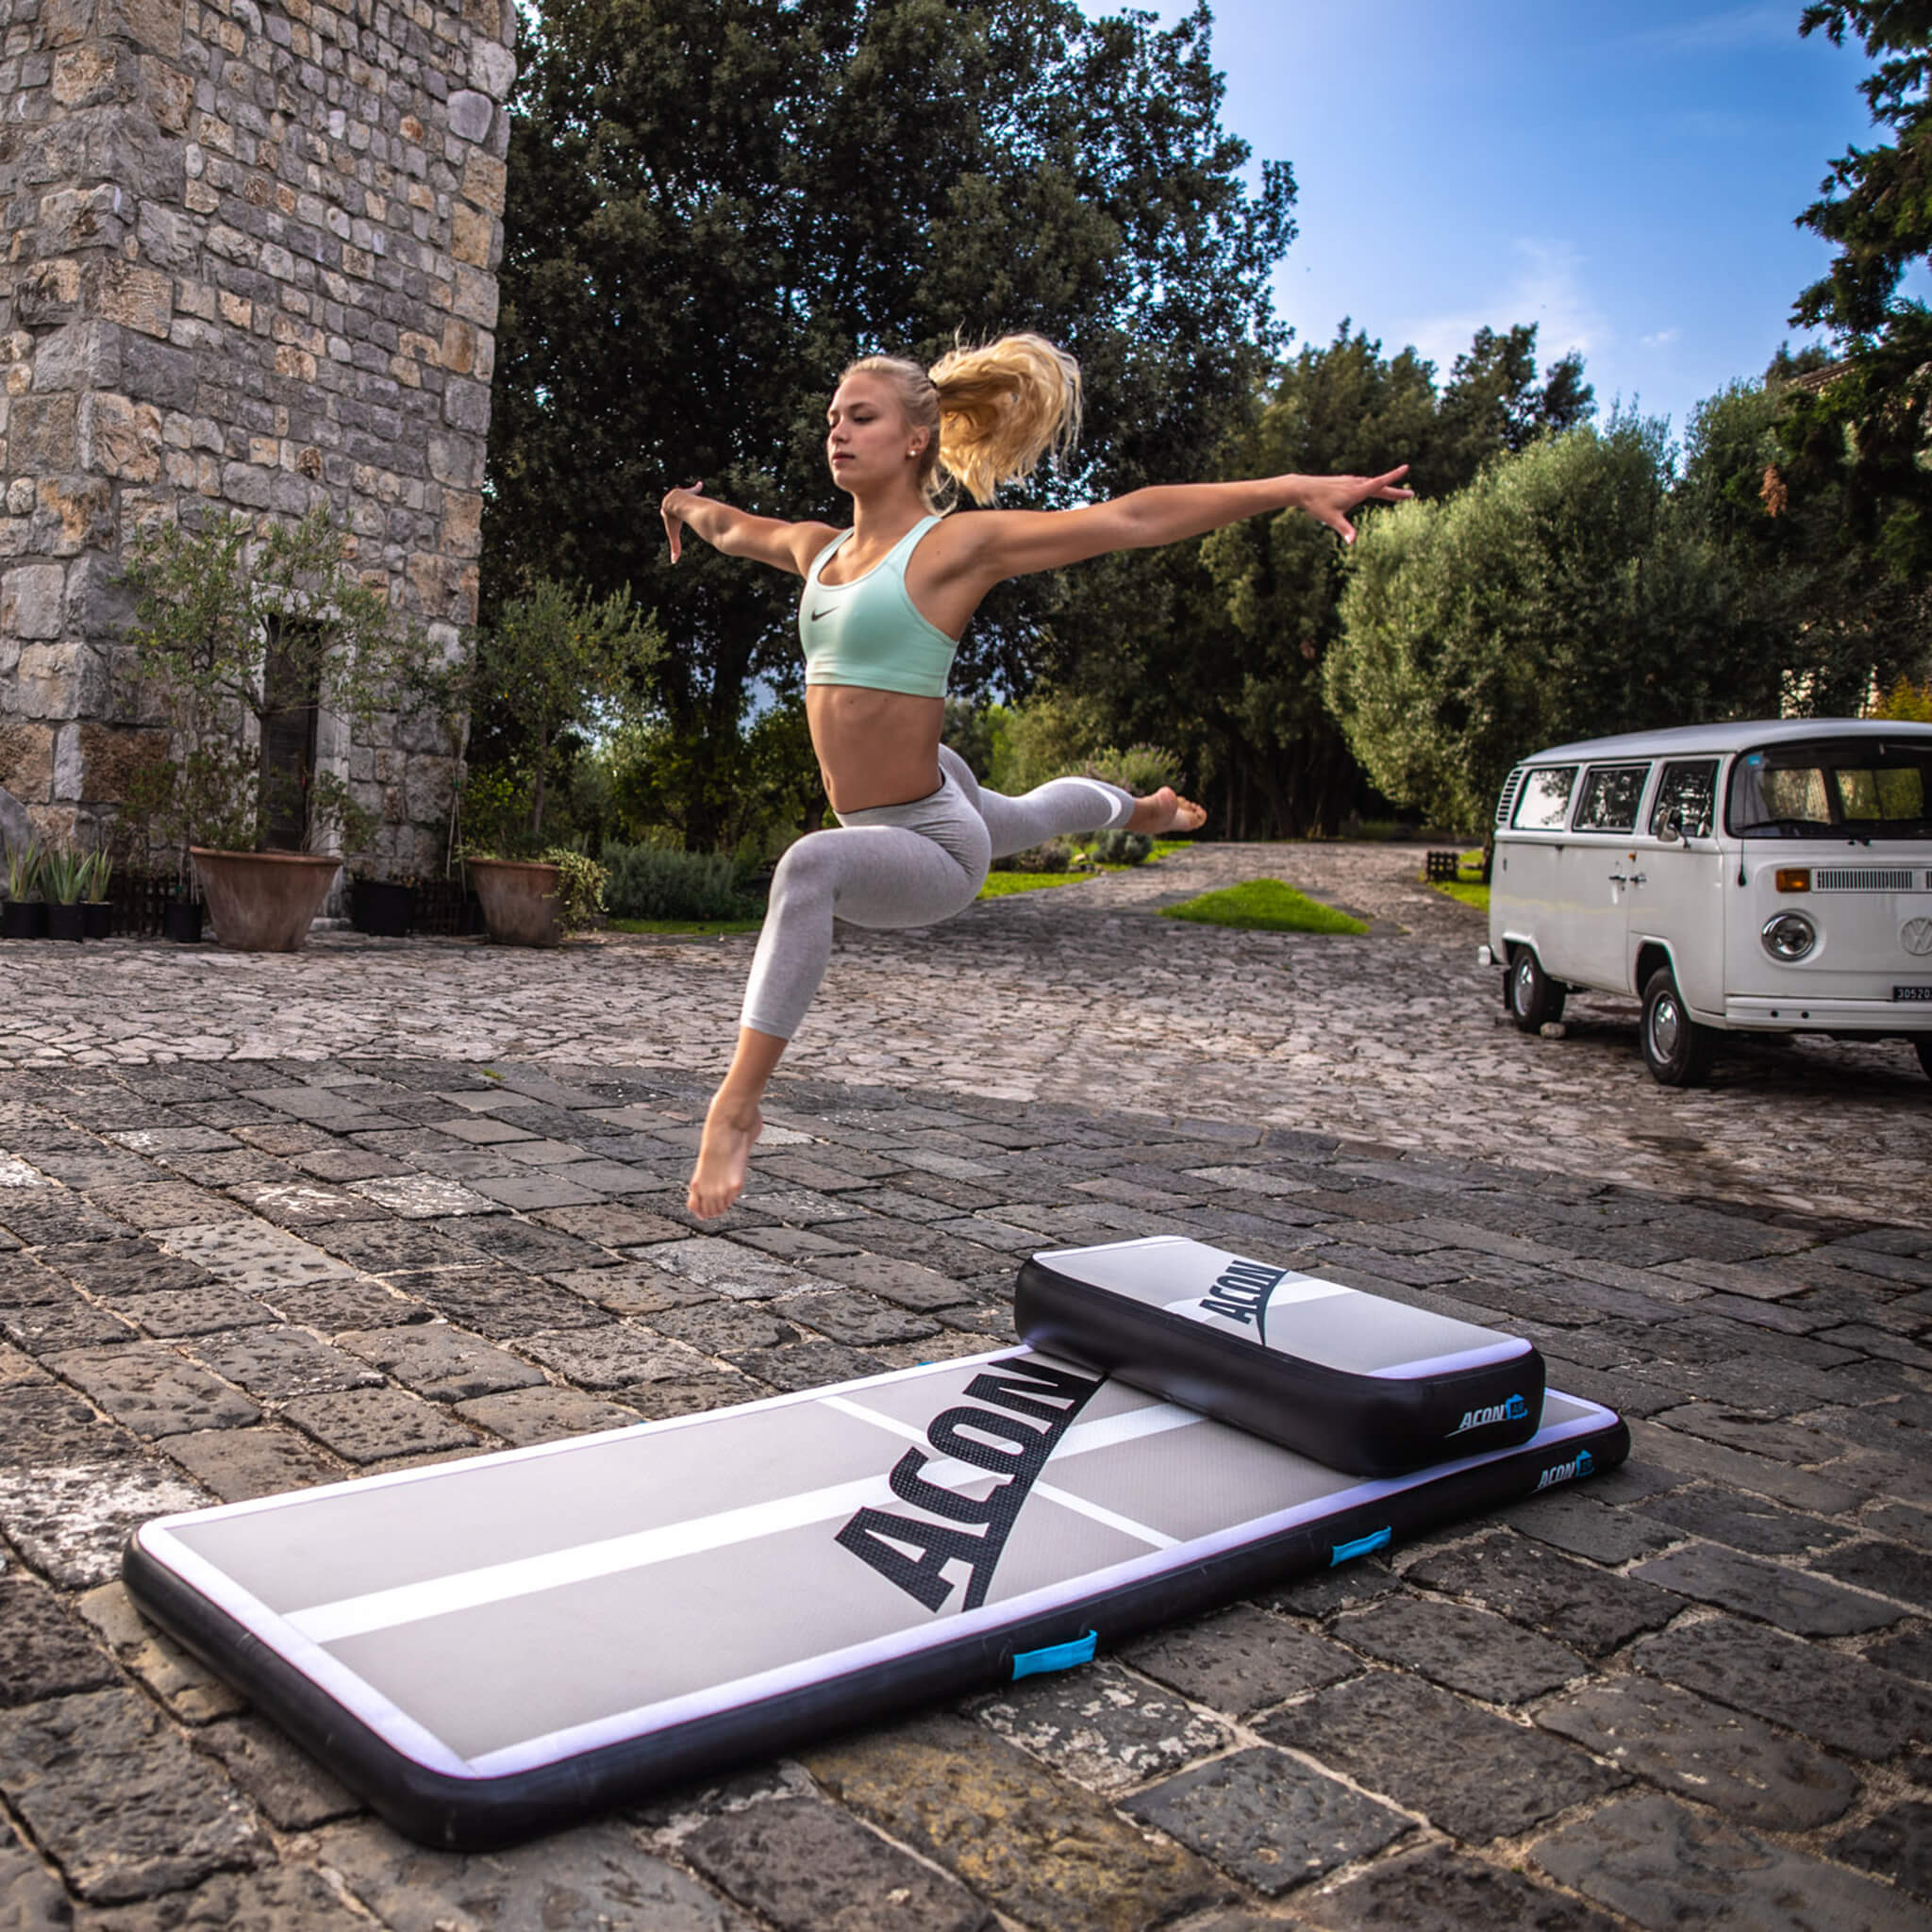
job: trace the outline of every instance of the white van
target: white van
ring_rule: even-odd
[[[1641,999],[1641,1046],[1653,1075],[1667,1085],[1690,1084],[1705,1074],[1719,1029],[1907,1037],[1932,1075],[1932,725],[1861,720],[1812,719],[1699,725],[1562,745],[1534,754],[1510,771],[1497,804],[1487,963],[1505,967],[1504,999],[1517,1024],[1531,1032],[1558,1018],[1573,989],[1635,994]]]

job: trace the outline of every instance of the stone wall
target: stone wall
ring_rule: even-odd
[[[291,519],[326,499],[356,536],[358,568],[451,652],[474,614],[508,126],[503,104],[513,78],[514,0],[440,5],[308,0],[0,0],[0,196],[7,238],[0,266],[0,780],[48,831],[109,816],[126,771],[162,721],[140,715],[121,638],[131,611],[117,575],[122,549],[147,519],[193,518],[208,508]],[[439,869],[452,764],[440,731],[385,724],[365,744],[325,721],[323,752],[383,820],[379,856],[395,870]]]

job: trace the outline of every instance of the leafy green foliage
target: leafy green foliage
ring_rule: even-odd
[[[843,516],[823,466],[823,404],[843,361],[881,345],[934,358],[955,337],[1036,327],[1081,358],[1092,395],[1085,467],[1016,500],[1045,502],[1204,473],[1220,438],[1244,416],[1276,338],[1269,318],[1268,277],[1292,233],[1289,171],[1266,162],[1251,193],[1246,146],[1223,132],[1206,5],[1170,29],[1142,13],[1090,23],[1072,0],[547,0],[521,15],[486,544],[486,608],[532,573],[580,579],[603,593],[629,582],[658,609],[671,645],[647,679],[675,753],[654,782],[687,846],[714,850],[742,833],[746,790],[759,784],[749,691],[795,688],[794,583],[694,544],[673,572],[653,508],[668,484],[701,476],[724,499],[767,514]],[[1024,689],[1048,654],[1115,634],[1122,610],[1145,623],[1168,563],[1153,558],[996,592],[969,634],[956,672],[961,690]]]
[[[92,856],[63,843],[46,849],[42,861],[41,883],[43,895],[48,903],[64,906],[78,905],[86,896],[92,874]]]
[[[754,918],[763,909],[745,869],[724,855],[687,852],[652,845],[606,844],[602,857],[608,874],[605,899],[613,918],[654,920],[730,921]]]
[[[1723,714],[1776,713],[1777,664],[1759,660],[1727,604],[1725,568],[1695,528],[1670,515],[1668,455],[1659,426],[1615,418],[1602,433],[1585,426],[1494,463],[1468,489],[1441,503],[1410,503],[1372,520],[1357,542],[1341,608],[1344,634],[1324,663],[1326,695],[1357,755],[1380,789],[1446,826],[1486,828],[1502,778],[1516,760],[1543,744]]]
[[[575,848],[552,847],[541,854],[543,862],[558,866],[558,920],[565,931],[581,930],[592,924],[606,911],[605,891],[608,874],[605,866]]]
[[[42,899],[43,888],[44,853],[37,842],[30,840],[18,845],[10,844],[6,847],[8,898],[12,901],[25,904]]]
[[[1882,719],[1932,724],[1932,680],[1916,684],[1907,677],[1901,676],[1873,709],[1872,715]]]
[[[1324,702],[1322,665],[1338,634],[1343,555],[1331,534],[1296,510],[1227,527],[1185,549],[1197,561],[1190,593],[1158,628],[1136,622],[1082,660],[1079,679],[1103,738],[1155,736],[1174,745],[1218,823],[1238,838],[1337,831],[1344,815],[1369,806],[1357,767]],[[1259,422],[1223,456],[1224,470],[1240,475],[1377,473],[1407,459],[1418,492],[1441,496],[1468,485],[1483,463],[1586,419],[1593,403],[1576,358],[1564,358],[1539,377],[1533,325],[1478,332],[1439,392],[1433,367],[1409,348],[1385,358],[1380,344],[1343,322],[1331,343],[1306,347],[1280,370]]]
[[[565,755],[566,735],[591,727],[604,706],[624,703],[660,653],[662,641],[654,620],[640,612],[625,587],[604,596],[541,576],[503,604],[478,642],[475,662],[475,695],[500,732],[512,720],[523,750],[508,773],[498,771],[496,784],[511,784],[528,802],[528,824],[513,829],[505,824],[498,835],[509,849],[541,842],[548,796]]]
[[[1785,482],[1795,497],[1818,488],[1841,491],[1848,531],[1874,566],[1905,583],[1923,584],[1932,572],[1932,478],[1924,458],[1932,437],[1932,311],[1897,292],[1907,270],[1932,258],[1932,6],[1925,0],[1816,0],[1806,8],[1799,29],[1807,36],[1822,31],[1837,45],[1852,35],[1877,64],[1859,85],[1875,125],[1893,136],[1868,148],[1854,147],[1832,162],[1819,196],[1796,220],[1837,248],[1828,275],[1801,292],[1790,318],[1800,325],[1823,325],[1836,334],[1846,364],[1829,379],[1792,394],[1780,435],[1786,449]]]
[[[1074,841],[1066,837],[1055,837],[1003,858],[1003,869],[1013,874],[1061,874],[1092,868],[1084,864],[1083,856]]]
[[[1155,841],[1148,835],[1117,827],[1105,829],[1093,837],[1087,848],[1088,855],[1096,864],[1130,867],[1144,864],[1153,853]]]
[[[1705,538],[1724,569],[1729,611],[1757,662],[1774,675],[1753,679],[1749,687],[1769,710],[1830,715],[1856,714],[1870,693],[1925,662],[1928,614],[1922,586],[1881,568],[1853,532],[1849,485],[1843,475],[1813,474],[1793,485],[1786,475],[1793,380],[1804,373],[1775,362],[1763,383],[1736,383],[1698,407],[1688,433],[1682,478],[1673,492],[1677,520]]]
[[[1286,931],[1330,935],[1360,935],[1369,932],[1368,924],[1315,900],[1281,880],[1260,879],[1200,894],[1180,904],[1159,908],[1162,916],[1181,921],[1247,930]]]
[[[172,727],[171,756],[141,771],[126,802],[141,828],[177,847],[183,868],[189,844],[249,851],[266,843],[271,824],[292,818],[304,850],[318,850],[334,841],[352,853],[369,841],[375,823],[338,773],[307,762],[285,774],[266,764],[261,747],[276,720],[311,703],[365,731],[378,711],[402,705],[411,675],[436,655],[423,634],[392,616],[384,599],[353,570],[354,541],[324,507],[294,525],[213,514],[193,529],[173,523],[148,525],[129,550],[124,575],[137,593],[136,618],[128,633],[147,702],[159,708]]]

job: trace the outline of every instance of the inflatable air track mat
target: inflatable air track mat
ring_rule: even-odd
[[[1083,1361],[1329,1465],[1362,1474],[1395,1474],[1460,1455],[1524,1442],[1539,1426],[1544,1384],[1543,1360],[1527,1341],[1181,1238],[1156,1238],[1038,1254],[1020,1270],[1014,1318],[1022,1341],[1047,1353]]]
[[[1627,1430],[1608,1409],[1552,1392],[1532,1441],[1389,1480],[1348,1476],[1106,1376],[1022,1348],[933,1364],[731,1408],[160,1519],[132,1537],[123,1571],[135,1600],[408,1836],[447,1848],[487,1848],[579,1819],[586,1812],[937,1698],[1087,1660],[1100,1643],[1616,1464],[1628,1451]]]

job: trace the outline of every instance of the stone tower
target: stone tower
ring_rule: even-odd
[[[451,650],[475,609],[514,36],[514,0],[0,0],[0,182],[7,244],[0,264],[0,779],[43,833],[89,824],[115,805],[130,760],[156,741],[134,713],[121,638],[131,611],[117,575],[124,547],[142,522],[199,505],[292,519],[324,499],[357,536],[357,566]],[[354,743],[324,714],[317,750],[382,817],[379,856],[397,870],[439,868],[452,765],[441,733],[384,731]]]

